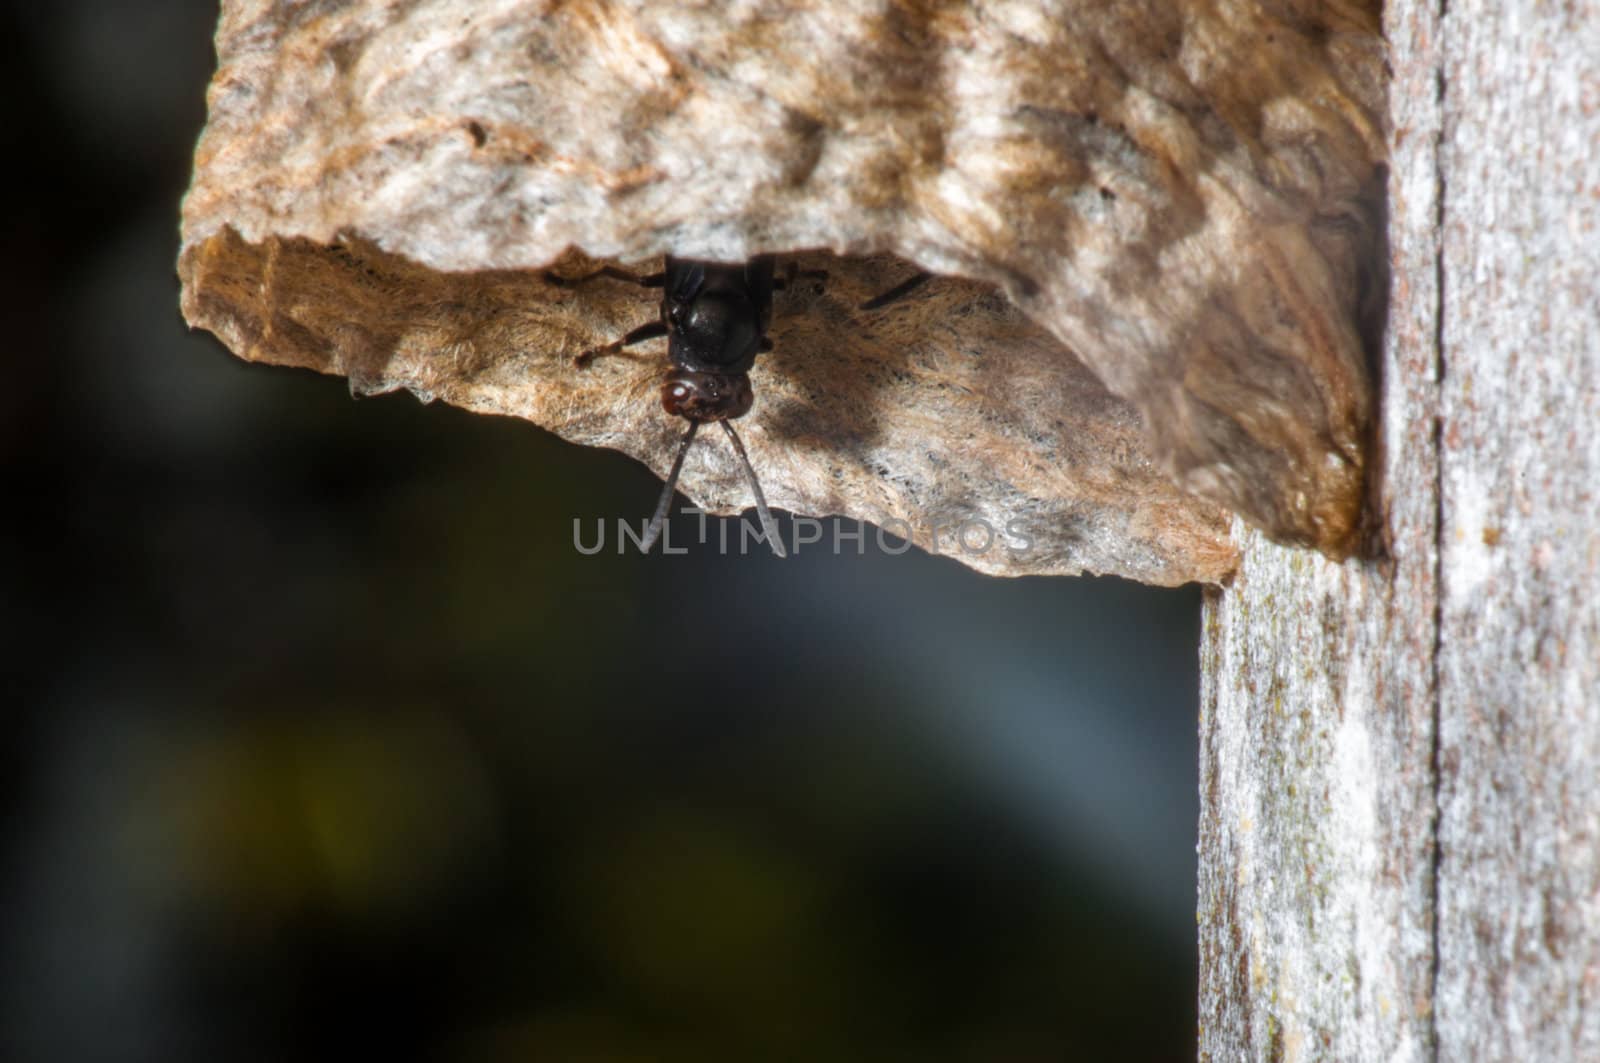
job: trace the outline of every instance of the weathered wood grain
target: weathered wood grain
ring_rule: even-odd
[[[1438,1034],[1441,1059],[1600,1060],[1600,4],[1452,2],[1444,26],[1443,285],[1441,428],[1440,799]]]
[[[1391,206],[1392,298],[1382,372],[1382,506],[1391,542],[1389,562],[1337,566],[1250,538],[1237,581],[1208,600],[1203,659],[1201,877],[1202,1057],[1213,1059],[1600,1060],[1600,436],[1600,7],[1517,3],[1389,4],[1385,15],[1393,65]]]

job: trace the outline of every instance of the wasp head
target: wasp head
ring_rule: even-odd
[[[739,418],[749,411],[753,403],[753,390],[747,373],[717,373],[675,368],[667,373],[662,386],[662,405],[669,414],[698,422],[724,421]]]

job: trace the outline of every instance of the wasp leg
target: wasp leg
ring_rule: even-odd
[[[580,286],[601,278],[608,278],[633,283],[645,288],[661,288],[665,282],[665,272],[660,272],[641,276],[616,267],[607,265],[583,276],[571,278],[563,277],[551,271],[545,271],[543,277],[546,282],[557,287],[571,288]]]
[[[860,304],[859,310],[876,310],[899,300],[932,279],[933,274],[926,272],[919,272],[901,283],[875,297]]]
[[[602,355],[618,353],[626,347],[651,339],[666,335],[668,330],[666,324],[658,319],[635,328],[620,339],[609,344],[580,353],[573,358],[574,365],[579,368],[586,368],[593,359]]]

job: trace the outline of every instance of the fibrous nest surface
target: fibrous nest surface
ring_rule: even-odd
[[[575,370],[571,355],[613,339],[655,314],[654,295],[620,282],[550,285],[545,270],[576,276],[600,260],[647,272],[667,253],[725,261],[780,252],[780,269],[827,270],[822,287],[802,280],[777,296],[770,352],[752,373],[758,402],[741,426],[774,506],[907,527],[916,542],[995,573],[1110,572],[1159,583],[1223,579],[1233,565],[1228,508],[1282,539],[1342,555],[1355,545],[1371,411],[1358,319],[1371,282],[1382,91],[1375,5],[1186,3],[679,3],[381,0],[310,4],[225,2],[207,125],[184,210],[184,312],[242,356],[347,374],[359,390],[404,388],[476,409],[525,417],[577,442],[618,447],[664,472],[680,429],[656,404],[662,341]],[[742,509],[750,500],[724,447],[691,451],[682,487],[710,510]],[[899,303],[865,313],[858,305],[921,268],[940,276]],[[978,554],[951,538],[963,521],[1026,532]]]

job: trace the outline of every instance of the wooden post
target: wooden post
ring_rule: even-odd
[[[1392,294],[1382,365],[1381,496],[1391,543],[1388,561],[1338,565],[1249,536],[1238,578],[1207,600],[1203,655],[1200,865],[1200,1052],[1202,1059],[1600,1060],[1600,5],[1394,0],[1384,11],[1392,61],[1390,211]]]

